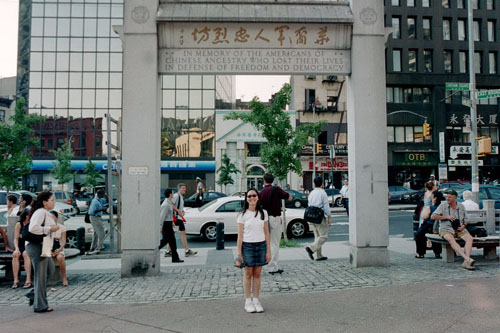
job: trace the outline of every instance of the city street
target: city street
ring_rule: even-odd
[[[397,236],[407,238],[413,237],[413,211],[389,211],[389,232],[391,237]],[[332,218],[332,225],[329,230],[329,236],[328,241],[347,241],[349,237],[348,217],[343,213],[335,213]],[[194,248],[215,247],[215,243],[205,241],[199,237],[195,236],[187,236],[190,247]],[[236,236],[232,235],[225,236],[225,246],[236,246]],[[314,238],[313,234],[310,233],[305,237],[297,239],[298,243],[306,243],[311,242]],[[182,246],[182,244],[178,238],[178,246]]]

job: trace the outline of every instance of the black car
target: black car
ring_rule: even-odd
[[[227,195],[223,193],[219,192],[205,192],[204,195],[203,204],[205,204],[212,201],[222,197],[226,197]],[[184,200],[184,206],[187,207],[198,207],[196,200],[196,193]]]

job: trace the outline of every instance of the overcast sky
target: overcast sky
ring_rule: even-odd
[[[14,76],[16,75],[17,41],[18,19],[18,12],[19,0],[0,0],[0,78]],[[236,76],[236,97],[246,101],[251,100],[254,96],[258,96],[263,101],[267,101],[273,93],[277,92],[285,82],[289,82],[289,76]]]

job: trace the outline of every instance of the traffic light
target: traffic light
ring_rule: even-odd
[[[316,154],[320,154],[322,151],[322,145],[318,143],[316,143],[315,152]]]
[[[424,122],[423,127],[423,136],[425,137],[430,136],[430,124],[426,122]]]

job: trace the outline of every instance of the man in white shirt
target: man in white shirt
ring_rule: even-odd
[[[349,196],[348,179],[344,179],[344,184],[340,191],[340,195],[341,194],[343,199],[342,199],[344,206],[346,210],[347,216],[349,216]]]
[[[321,248],[328,238],[328,231],[331,224],[331,213],[327,194],[323,188],[323,181],[321,177],[317,177],[314,179],[315,189],[308,195],[308,205],[311,207],[318,207],[323,209],[324,215],[326,218],[323,219],[322,223],[318,224],[309,223],[313,230],[315,238],[313,243],[305,248],[306,251],[311,260],[315,260],[313,254],[316,253],[316,260],[318,261],[327,260],[328,258],[322,255]]]
[[[475,202],[472,200],[473,196],[473,193],[470,191],[468,190],[463,192],[463,197],[464,201],[463,204],[466,210],[469,211],[476,211],[480,209],[479,205]]]
[[[8,207],[7,215],[8,217],[13,216],[17,216],[17,214],[19,210],[19,206],[17,206],[17,197],[14,195],[9,195],[7,198],[7,209]]]

